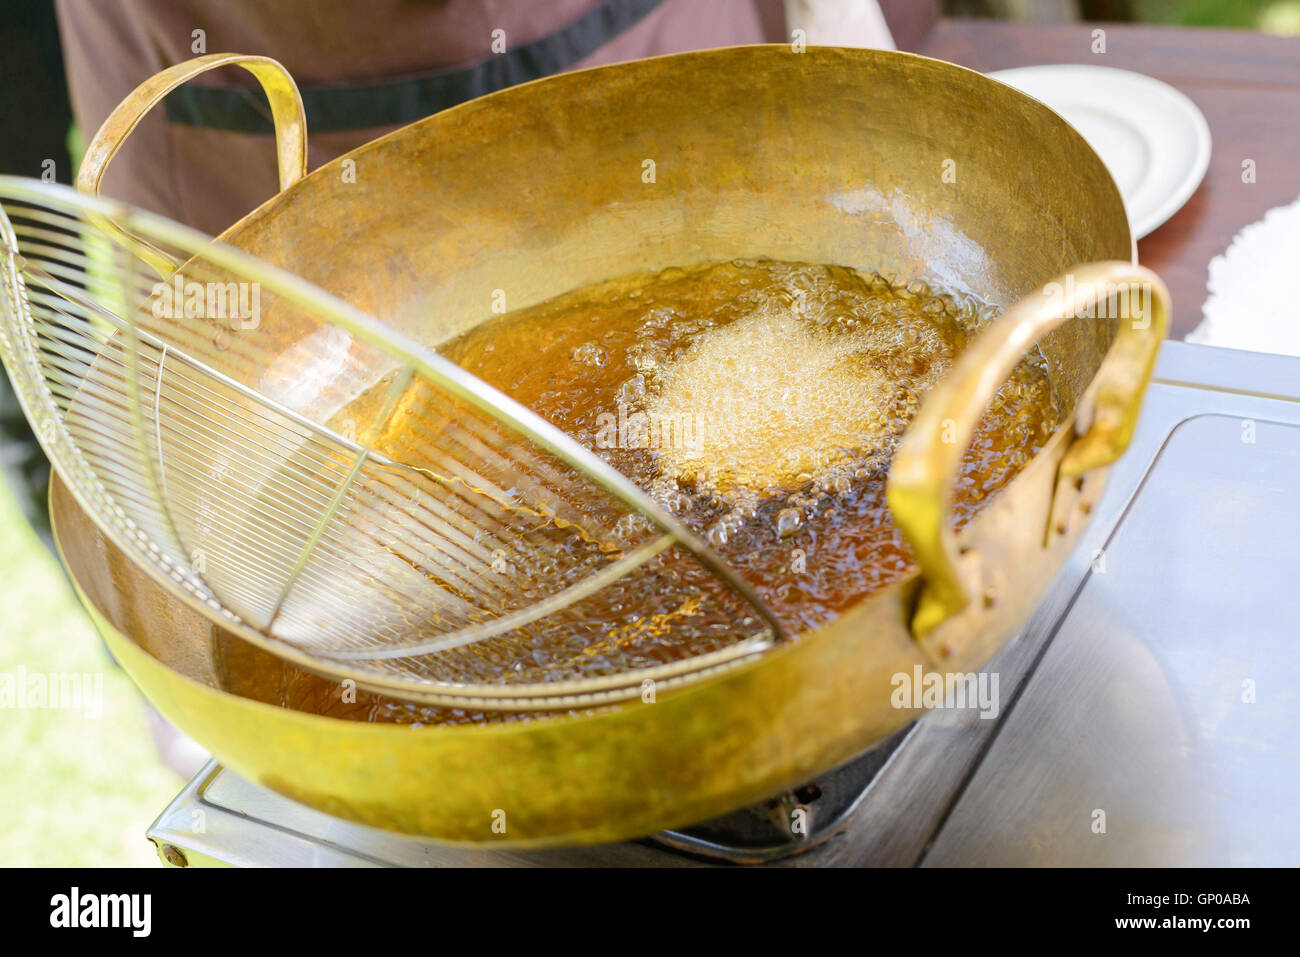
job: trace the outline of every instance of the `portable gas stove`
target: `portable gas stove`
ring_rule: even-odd
[[[850,764],[773,801],[704,824],[631,843],[541,851],[493,851],[426,843],[340,821],[253,785],[213,762],[188,784],[147,833],[168,865],[329,866],[689,865],[712,861],[769,862],[787,865],[1295,865],[1300,863],[1300,751],[1295,742],[1300,664],[1300,359],[1169,342],[1164,345],[1132,447],[1116,467],[1085,538],[1022,633],[985,670],[997,679],[997,709],[940,708]],[[794,838],[784,823],[798,808],[806,812],[806,833]]]

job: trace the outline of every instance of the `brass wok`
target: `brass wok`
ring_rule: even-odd
[[[418,728],[350,722],[282,709],[222,691],[214,661],[215,627],[126,561],[56,480],[50,504],[63,560],[112,652],[160,711],[238,773],[319,810],[366,824],[443,841],[514,846],[613,841],[704,819],[791,787],[863,750],[918,714],[891,706],[892,677],[918,667],[946,672],[977,670],[1022,624],[1075,543],[1112,462],[1127,444],[1167,318],[1167,296],[1158,279],[1138,266],[1119,192],[1098,157],[1063,119],[1021,93],[954,65],[902,53],[770,46],[690,53],[560,75],[472,101],[402,129],[302,177],[305,135],[296,89],[275,61],[217,54],[174,67],[145,84],[112,115],[90,147],[80,184],[93,191],[122,138],[167,90],[216,65],[239,62],[266,86],[277,118],[283,191],[220,238],[310,281],[432,346],[490,317],[493,290],[505,290],[512,310],[615,275],[742,257],[844,264],[970,291],[1007,310],[959,359],[948,378],[928,396],[891,466],[889,501],[921,568],[825,626],[726,674],[637,703],[508,724]],[[1065,417],[1058,431],[1009,486],[958,533],[946,519],[957,469],[978,417],[1008,372],[1035,343],[1046,357]],[[1121,302],[1125,283],[1151,292],[1142,315],[1090,317],[1085,305]],[[274,321],[255,334],[275,336]]]

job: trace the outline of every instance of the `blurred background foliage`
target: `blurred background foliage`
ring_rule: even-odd
[[[976,16],[1044,22],[1067,22],[1079,20],[1128,21],[1187,26],[1203,26],[1251,29],[1285,35],[1300,34],[1300,0],[943,0],[944,13],[951,16]]]

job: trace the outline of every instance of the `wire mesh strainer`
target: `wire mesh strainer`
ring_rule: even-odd
[[[648,681],[678,684],[758,655],[780,638],[780,626],[744,582],[701,541],[603,460],[522,406],[426,348],[303,280],[164,218],[38,181],[0,176],[0,236],[5,248],[0,349],[28,417],[64,481],[109,537],[163,584],[227,629],[301,667],[378,693],[439,705],[507,710],[574,707],[636,696]]]

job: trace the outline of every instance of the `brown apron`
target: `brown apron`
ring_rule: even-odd
[[[88,139],[117,104],[140,82],[166,67],[202,53],[231,52],[264,54],[282,61],[299,83],[307,110],[311,169],[393,129],[463,100],[548,73],[673,52],[785,39],[780,0],[426,0],[319,0],[298,6],[261,0],[58,0],[57,6],[74,113],[81,132]],[[208,74],[170,95],[135,131],[110,168],[104,192],[216,234],[272,195],[278,187],[273,144],[265,101],[244,70],[229,68]]]

